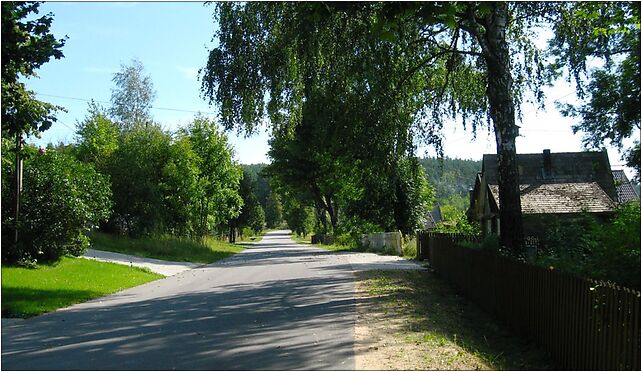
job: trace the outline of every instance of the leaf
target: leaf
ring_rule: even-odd
[[[396,33],[389,30],[386,31],[382,32],[380,38],[386,41],[393,42],[395,42],[398,38],[398,37]]]

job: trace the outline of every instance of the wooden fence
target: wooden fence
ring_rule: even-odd
[[[418,257],[427,258],[437,274],[455,284],[462,293],[499,319],[504,320],[515,332],[536,342],[556,359],[562,368],[576,370],[640,370],[640,292],[606,283],[583,279],[556,270],[523,263],[491,253],[459,246],[456,242],[477,240],[477,238],[458,235],[418,232]]]

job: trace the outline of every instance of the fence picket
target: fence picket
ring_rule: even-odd
[[[443,234],[419,231],[417,239],[417,256],[421,259],[427,259],[437,274],[456,285],[462,293],[490,313],[505,321],[517,333],[529,337],[549,352],[565,369],[610,370],[619,369],[640,370],[640,292],[618,287],[609,284],[580,278],[553,270],[519,262],[487,252],[461,247],[460,242],[480,242],[480,237],[457,234]]]

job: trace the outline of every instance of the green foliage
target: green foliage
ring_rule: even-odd
[[[114,152],[108,168],[108,173],[111,177],[114,200],[114,213],[111,224],[119,230],[127,232],[130,236],[140,236],[162,231],[165,226],[166,210],[163,204],[163,191],[161,186],[163,178],[163,168],[167,163],[170,152],[170,144],[171,138],[158,125],[137,125],[120,135],[118,147]]]
[[[166,227],[170,233],[181,236],[191,236],[196,235],[196,221],[195,216],[197,212],[194,199],[197,194],[197,180],[200,172],[198,155],[196,154],[188,137],[184,136],[174,139],[170,146],[168,159],[162,170],[162,181],[159,185],[163,198],[164,207],[167,214]]]
[[[481,170],[481,161],[451,158],[447,157],[441,158],[435,158],[427,157],[419,160],[425,171],[429,183],[435,187],[435,196],[437,201],[442,207],[442,212],[446,205],[453,205],[454,209],[459,210],[463,210],[467,208],[467,203],[464,207],[463,198],[468,202],[468,192],[474,183],[475,177]]]
[[[36,70],[49,61],[52,57],[59,59],[63,57],[61,49],[65,43],[65,39],[56,40],[49,30],[54,17],[50,13],[36,19],[33,15],[38,13],[39,3],[17,2],[2,2],[2,59],[2,137],[20,134],[36,134],[47,129],[56,121],[55,112],[64,108],[37,100],[33,92],[27,90],[23,83],[19,81],[20,77],[29,77],[36,76]]]
[[[90,236],[92,246],[96,249],[170,261],[201,263],[205,264],[217,261],[242,251],[243,247],[231,244],[212,237],[193,238],[173,236],[165,234],[139,238],[134,239],[122,236],[97,232],[92,232]]]
[[[197,233],[201,236],[208,235],[217,225],[225,224],[231,219],[236,217],[240,214],[243,200],[239,194],[239,185],[243,175],[242,168],[233,161],[233,150],[225,134],[218,130],[214,121],[200,115],[180,134],[189,138],[191,145],[198,157],[197,163],[199,171],[196,181],[196,192],[193,200],[196,213],[194,223]]]
[[[270,192],[266,200],[265,209],[264,207],[266,224],[268,228],[274,228],[278,226],[282,223],[283,219],[283,209],[280,198],[278,194],[274,192]]]
[[[632,2],[577,2],[565,4],[560,15],[555,37],[551,42],[551,51],[557,57],[551,68],[559,73],[565,65],[577,84],[578,97],[585,99],[578,105],[564,105],[561,111],[566,116],[580,117],[581,122],[573,127],[574,133],[583,132],[582,143],[587,148],[602,148],[606,139],[621,151],[629,166],[636,169],[638,180],[640,175],[640,152],[639,141],[629,148],[624,150],[624,142],[638,133],[640,126],[640,4]],[[604,62],[603,66],[591,70],[587,69],[587,60],[596,58]],[[589,81],[583,79],[585,74]]]
[[[544,250],[536,260],[539,264],[556,268],[594,279],[609,281],[631,288],[640,289],[640,202],[633,202],[619,207],[613,220],[606,223],[597,223],[594,218],[589,215],[583,215],[573,220],[554,220],[549,223],[541,241]]]
[[[64,255],[81,255],[89,245],[86,234],[90,229],[109,217],[111,210],[111,194],[108,178],[96,172],[91,165],[80,163],[71,156],[50,149],[44,154],[36,154],[35,148],[28,148],[32,155],[24,162],[24,184],[23,188],[20,219],[18,223],[20,238],[19,245],[14,250],[9,232],[13,223],[13,215],[5,210],[13,204],[13,194],[6,189],[2,190],[3,199],[2,244],[3,262],[18,262],[53,261]],[[12,164],[3,157],[3,180]]]
[[[294,199],[286,199],[286,202],[284,206],[284,217],[290,229],[299,236],[307,236],[313,231],[315,220],[313,208],[307,206]]]
[[[162,276],[142,269],[121,265],[84,259],[74,259],[66,257],[55,264],[47,266],[40,265],[35,269],[30,269],[19,267],[2,266],[2,317],[29,317],[34,316],[95,298],[162,278]]]
[[[113,154],[118,149],[118,126],[110,120],[102,108],[94,102],[90,101],[88,109],[88,114],[82,122],[78,122],[76,132],[77,138],[76,153],[80,161],[93,163],[98,171],[105,172]]]
[[[465,213],[460,211],[456,214],[450,216],[442,221],[438,222],[434,230],[436,232],[450,233],[454,233],[472,235],[477,235],[481,233],[480,226],[476,223],[471,223],[469,222]]]
[[[265,225],[265,214],[256,196],[256,180],[255,176],[244,168],[243,169],[243,177],[240,182],[239,193],[243,201],[243,205],[240,214],[235,218],[230,221],[230,225],[238,229],[242,232],[244,228],[250,228],[256,233],[260,233],[263,229]]]
[[[413,157],[415,139],[432,144],[441,152],[441,130],[445,118],[459,118],[474,131],[493,120],[502,159],[515,157],[514,139],[517,132],[514,119],[524,92],[531,89],[541,102],[540,88],[546,81],[542,77],[538,50],[533,45],[534,25],[544,11],[536,5],[512,3],[479,4],[475,3],[380,3],[345,4],[289,3],[218,3],[215,11],[220,27],[216,35],[220,43],[210,53],[203,77],[202,93],[210,100],[219,104],[223,123],[227,128],[242,128],[251,133],[268,116],[273,126],[272,173],[302,198],[314,204],[321,223],[329,217],[332,229],[336,229],[341,208],[346,215],[367,210],[368,216],[359,216],[388,228],[395,226],[405,231],[412,229],[414,212],[405,216],[404,207],[410,205],[401,195],[414,182],[407,172],[397,173],[396,168]],[[502,212],[510,243],[521,239],[519,196],[514,192],[502,197]],[[502,183],[517,183],[517,169],[500,163]],[[371,198],[365,207],[359,205],[360,196]]]
[[[641,237],[640,205],[639,201],[620,206],[613,221],[601,228],[594,230],[595,244],[590,255],[586,270],[594,278],[611,281],[630,288],[640,289],[640,257]]]

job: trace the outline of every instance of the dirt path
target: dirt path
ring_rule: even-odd
[[[450,286],[427,271],[369,271],[355,273],[356,281],[355,369],[360,370],[537,370],[555,369],[548,357],[532,345],[508,332],[504,327],[465,299],[457,295]]]

